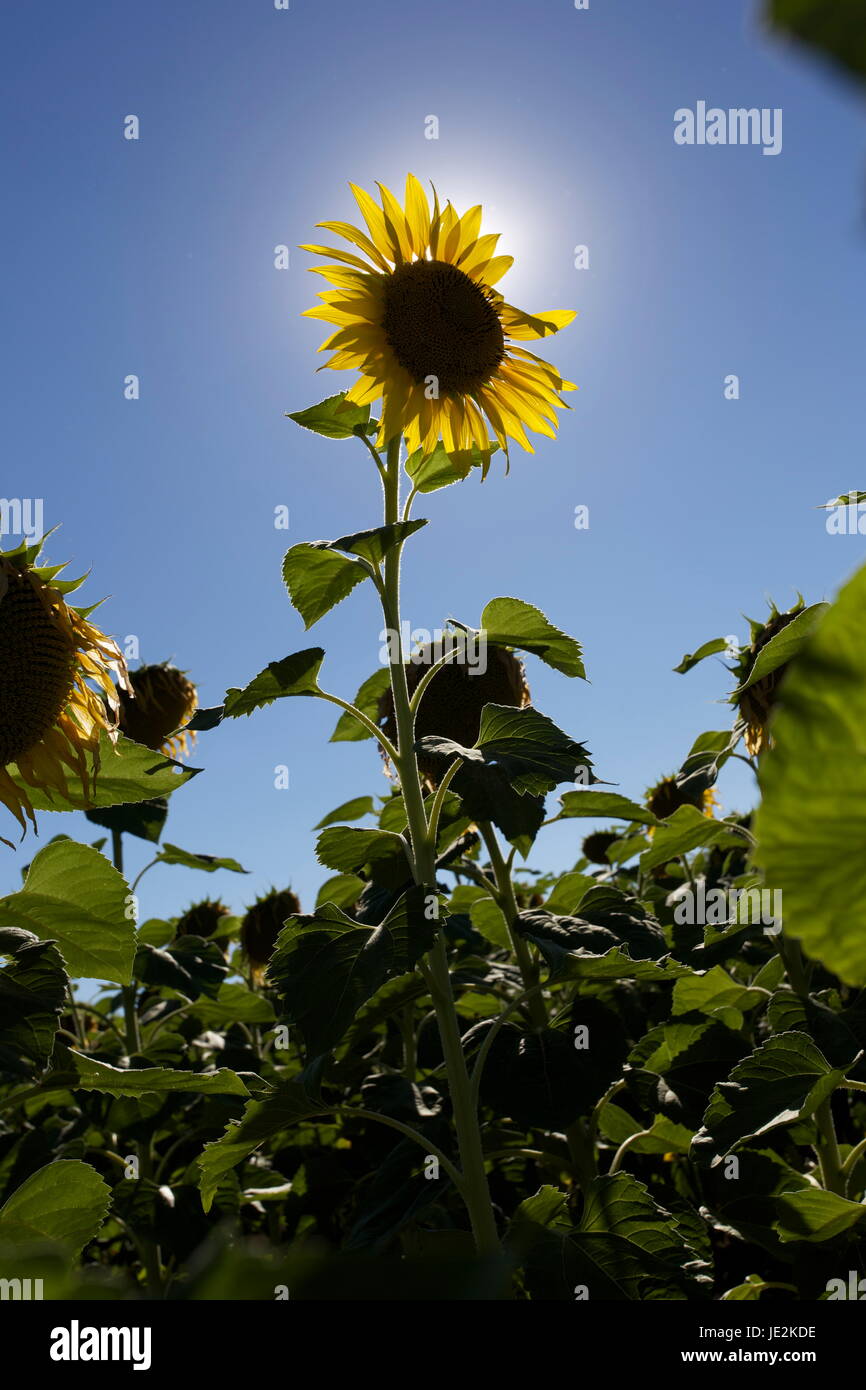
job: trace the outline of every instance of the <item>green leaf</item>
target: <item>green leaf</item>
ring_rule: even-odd
[[[481,467],[482,479],[486,478],[492,456],[499,448],[498,443],[482,451],[475,445],[469,450],[448,452],[440,440],[431,453],[426,454],[419,448],[406,459],[405,467],[415,489],[421,493],[429,493],[465,479],[474,467]]]
[[[369,717],[373,722],[377,722],[380,698],[390,686],[390,673],[388,667],[381,667],[363,682],[353,702],[354,706]],[[329,741],[361,741],[374,737],[367,728],[348,712],[343,712]]]
[[[589,1185],[579,1226],[572,1227],[564,1194],[548,1187],[520,1205],[510,1231],[510,1245],[524,1251],[524,1272],[531,1298],[574,1301],[576,1289],[585,1289],[591,1306],[599,1300],[682,1300],[706,1281],[705,1269],[675,1215],[656,1204],[643,1184],[623,1172],[594,1179]]]
[[[293,413],[287,412],[287,417],[305,428],[328,438],[339,439],[349,438],[355,435],[369,433],[369,405],[362,406],[345,402],[346,393],[338,393],[309,408]]]
[[[0,1209],[0,1245],[27,1245],[42,1238],[54,1241],[67,1248],[70,1255],[77,1255],[96,1235],[105,1220],[111,1200],[111,1190],[92,1166],[79,1160],[56,1159],[35,1172],[21,1184]]]
[[[215,998],[200,997],[196,1002],[193,1014],[205,1028],[226,1028],[237,1022],[267,1026],[275,1021],[274,1010],[268,999],[250,989],[243,983],[223,982]]]
[[[784,1193],[773,1200],[778,1216],[774,1226],[782,1242],[803,1241],[815,1243],[830,1240],[862,1222],[866,1214],[866,1208],[860,1203],[848,1200],[832,1192],[810,1187],[796,1192]]]
[[[641,855],[641,868],[644,873],[653,868],[678,858],[699,847],[708,847],[732,835],[730,825],[706,816],[693,806],[686,805],[680,807],[656,827],[651,847]],[[740,839],[736,843],[746,843]]]
[[[204,1210],[208,1212],[225,1175],[266,1140],[310,1117],[329,1113],[329,1107],[321,1098],[319,1092],[320,1065],[314,1063],[294,1078],[280,1083],[272,1094],[262,1101],[251,1101],[246,1107],[242,1121],[230,1123],[221,1139],[206,1145],[199,1160],[201,1199]]]
[[[333,551],[327,541],[318,545],[311,543],[300,543],[289,550],[284,558],[283,576],[292,604],[301,616],[307,630],[342,600],[370,574],[366,564]]]
[[[145,943],[139,943],[135,958],[134,971],[136,979],[155,988],[168,988],[176,991],[189,1000],[196,1000],[202,993],[216,999],[228,971],[223,954],[215,942],[190,935],[185,935],[177,939],[167,950],[155,948]]]
[[[99,772],[91,780],[86,794],[81,780],[70,770],[65,769],[68,790],[66,796],[54,789],[29,787],[14,768],[6,769],[16,785],[26,792],[35,810],[52,811],[85,810],[146,801],[166,796],[195,776],[201,770],[189,768],[157,751],[150,750],[119,734],[114,745],[107,732],[100,735],[99,754]]]
[[[592,980],[638,979],[670,982],[690,972],[689,968],[662,956],[665,946],[664,939],[656,925],[641,918],[617,913],[607,918],[609,925],[603,925],[605,917],[601,914],[597,923],[577,917],[558,917],[544,909],[533,909],[519,913],[518,923],[520,935],[537,947],[549,968],[551,981],[569,978]]]
[[[313,648],[294,653],[280,661],[271,663],[242,690],[232,688],[226,693],[225,716],[235,718],[270,704],[276,699],[289,696],[315,696],[319,690],[318,675],[325,654],[322,648]]]
[[[805,609],[762,647],[748,675],[731,698],[733,704],[744,691],[782,666],[786,665],[795,658],[814,629],[817,620],[828,607],[827,603],[819,603]]]
[[[799,1032],[790,1032],[772,1037],[734,1068],[728,1081],[717,1084],[703,1120],[703,1127],[692,1142],[693,1161],[712,1167],[722,1162],[727,1154],[744,1141],[764,1134],[773,1129],[809,1117],[840,1083],[848,1067],[834,1069],[807,1035]]]
[[[376,528],[364,530],[344,536],[331,542],[318,542],[314,543],[317,548],[326,548],[358,556],[373,565],[380,564],[388,552],[396,545],[428,524],[424,518],[389,524]]]
[[[684,655],[680,663],[673,668],[674,672],[682,674],[686,673],[699,663],[710,656],[722,653],[728,650],[728,638],[721,637],[702,644],[694,653]]]
[[[24,926],[42,941],[55,940],[71,976],[92,978],[125,985],[131,981],[135,946],[135,923],[127,915],[129,890],[124,879],[97,850],[70,840],[58,840],[46,846],[32,860],[23,889],[0,900],[0,926]]]
[[[350,907],[357,901],[364,889],[365,881],[353,873],[348,874],[339,874],[327,880],[320,888],[316,899],[315,908],[317,909],[327,902],[339,907],[345,909]]]
[[[405,843],[400,836],[391,832],[342,826],[325,828],[316,842],[316,855],[322,865],[343,873],[348,873],[377,866],[399,882],[410,875]]]
[[[403,895],[376,928],[362,926],[329,903],[311,915],[292,918],[280,934],[268,968],[268,982],[275,988],[286,1010],[286,1021],[299,1028],[312,1057],[327,1052],[340,1040],[357,1012],[388,979],[409,971],[433,944],[439,925],[439,903],[434,892],[419,884]]]
[[[581,648],[578,642],[551,624],[540,610],[521,600],[509,597],[491,599],[481,614],[481,628],[489,645],[513,647],[536,655],[549,666],[571,677],[586,678]]]
[[[67,977],[61,957],[53,943],[40,941],[30,933],[12,928],[2,928],[0,932],[0,955],[11,956],[9,964],[0,970],[0,1070],[10,1073],[27,1074],[31,1064],[45,1067],[51,1056],[60,1013],[66,1000]]]
[[[558,820],[576,817],[607,818],[621,819],[634,823],[650,825],[658,824],[657,818],[652,812],[627,798],[615,793],[593,791],[588,788],[565,792],[561,798],[561,811],[554,819]]]
[[[480,896],[470,905],[469,914],[472,925],[483,937],[497,948],[510,951],[511,943],[505,916],[497,904],[480,889]]]
[[[761,989],[752,989],[737,982],[719,964],[703,973],[696,973],[677,981],[674,990],[672,1014],[677,1017],[694,1011],[712,1016],[718,1010],[734,1010],[740,1021],[733,1024],[738,1028],[742,1026],[742,1014],[766,1000],[766,992]]]
[[[210,873],[222,868],[232,872],[244,874],[249,873],[233,858],[220,858],[206,854],[189,852],[171,844],[166,843],[156,856],[157,862],[197,869]]]
[[[116,1097],[140,1097],[148,1095],[162,1095],[174,1092],[209,1095],[249,1096],[247,1087],[239,1075],[226,1068],[211,1072],[195,1072],[161,1067],[120,1069],[99,1061],[93,1055],[69,1051],[67,1057],[73,1061],[78,1076],[71,1084],[73,1089],[103,1092]]]
[[[785,677],[773,721],[774,748],[763,757],[760,773],[763,798],[755,816],[756,860],[763,868],[768,886],[782,891],[785,933],[801,940],[806,951],[850,985],[866,985],[866,863],[862,851],[866,833],[866,653],[863,636],[866,619],[866,569],[862,569],[844,586],[835,603],[827,610]]]
[[[104,828],[137,837],[153,843],[158,842],[168,814],[168,801],[165,796],[155,799],[125,805],[111,806],[98,810],[90,810],[85,813],[88,820]]]
[[[342,804],[326,815],[313,829],[320,830],[337,823],[355,821],[375,812],[375,804],[373,796],[361,796],[350,800]]]
[[[828,5],[824,0],[769,0],[769,18],[775,27],[805,45],[822,59],[830,60],[862,84],[866,79],[866,26],[864,26],[862,8],[855,0]]]

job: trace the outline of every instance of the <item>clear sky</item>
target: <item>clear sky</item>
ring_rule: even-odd
[[[728,724],[726,671],[713,661],[682,678],[670,669],[707,637],[747,631],[741,614],[761,615],[766,599],[827,598],[864,556],[863,538],[827,535],[818,503],[866,482],[862,457],[865,138],[861,99],[810,59],[762,33],[753,7],[739,0],[595,0],[582,12],[570,0],[294,1],[282,12],[269,0],[172,0],[4,6],[4,266],[6,273],[4,497],[43,497],[51,558],[94,569],[87,595],[111,595],[100,616],[116,636],[138,635],[144,661],[176,660],[212,705],[271,661],[315,642],[327,647],[326,685],[349,697],[377,664],[379,621],[371,592],[357,591],[307,636],[281,588],[280,562],[287,545],[379,524],[378,484],[361,443],[319,440],[283,417],[351,383],[348,375],[315,372],[323,325],[298,317],[319,287],[298,250],[320,219],[355,219],[347,181],[401,188],[409,169],[462,209],[478,201],[517,264],[498,288],[524,309],[578,308],[578,320],[540,350],[580,387],[555,443],[540,438],[534,456],[514,448],[511,471],[432,495],[416,511],[432,523],[408,547],[404,611],[414,626],[436,628],[452,615],[473,624],[491,596],[518,594],[583,642],[590,685],[529,663],[535,703],[592,750],[598,774],[632,796],[679,765],[697,733]],[[206,889],[239,909],[260,890],[291,880],[307,908],[327,873],[315,864],[311,826],[343,799],[387,790],[373,744],[328,744],[336,710],[296,699],[201,736],[192,761],[206,771],[175,796],[165,838],[190,850],[234,855],[251,871],[248,879],[161,867],[145,880],[143,915],[173,915]],[[675,145],[674,112],[697,105],[783,109],[783,152],[768,158],[759,147]],[[529,862],[540,869],[573,864],[586,823],[546,831]],[[16,853],[0,848],[0,892],[12,891],[38,843],[30,838]],[[720,784],[725,810],[749,804],[751,772],[737,763]],[[44,815],[39,835],[98,836],[82,817]],[[141,841],[128,844],[133,871],[151,854]],[[289,270],[274,269],[276,245],[293,247]],[[141,399],[124,400],[124,377],[140,376]],[[274,789],[274,765],[290,767],[290,790]],[[740,400],[724,399],[724,377],[740,376]],[[139,116],[140,140],[122,138],[126,115]],[[289,534],[272,525],[279,504],[290,507]],[[590,507],[588,531],[573,527],[579,504]],[[573,266],[578,244],[589,246],[589,270]],[[439,117],[439,140],[425,139],[426,116]]]

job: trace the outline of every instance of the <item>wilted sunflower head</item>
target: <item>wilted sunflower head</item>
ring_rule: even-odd
[[[714,789],[696,790],[688,786],[686,782],[679,782],[674,774],[663,778],[646,792],[645,803],[648,809],[659,819],[666,819],[682,806],[691,805],[709,817],[713,817],[713,809],[718,803]]]
[[[273,890],[260,898],[247,910],[241,924],[241,941],[244,953],[252,968],[254,976],[260,980],[273,952],[276,941],[285,924],[287,917],[301,913],[300,901],[292,890]]]
[[[88,796],[91,776],[98,771],[100,734],[103,730],[114,736],[117,717],[118,688],[125,689],[127,678],[125,662],[117,644],[88,620],[93,609],[68,606],[65,598],[83,582],[58,579],[65,566],[38,566],[39,544],[0,554],[0,798],[26,831],[27,819],[36,827],[32,804],[22,783],[40,791],[68,794],[65,769],[73,771]],[[16,765],[20,781],[10,775],[9,768]],[[91,754],[91,769],[85,758]]]
[[[601,830],[590,833],[582,842],[582,854],[589,862],[609,868],[610,864],[607,855],[607,850],[621,839],[620,833],[615,830]]]
[[[768,722],[777,698],[778,690],[787,668],[787,662],[761,678],[733,698],[745,725],[744,738],[747,750],[752,757],[760,754],[769,744]],[[804,611],[804,601],[801,597],[795,607],[781,613],[772,603],[769,619],[763,624],[750,619],[751,637],[750,645],[742,650],[734,670],[738,686],[746,681],[761,651],[767,643]]]
[[[196,734],[176,733],[192,716],[199,704],[195,685],[186,678],[186,674],[168,662],[143,666],[129,673],[130,690],[120,694],[120,729],[131,739],[153,750],[161,750],[169,756],[177,757],[189,753],[188,737],[194,742]]]
[[[193,935],[207,939],[211,937],[224,918],[231,915],[230,909],[218,900],[205,899],[193,905],[178,919],[175,930],[176,936]]]
[[[338,327],[319,349],[334,352],[325,365],[336,370],[355,369],[361,374],[346,396],[356,406],[383,400],[377,444],[380,448],[403,435],[410,451],[431,452],[440,438],[448,451],[488,449],[496,442],[506,451],[509,437],[533,453],[525,428],[556,438],[557,410],[566,407],[558,392],[575,389],[551,365],[516,344],[550,335],[573,321],[574,311],[553,310],[532,316],[508,304],[494,287],[511,266],[514,258],[495,254],[499,235],[480,235],[482,208],[476,205],[460,217],[449,202],[441,211],[435,190],[432,210],[421,184],[411,173],[407,178],[404,207],[380,184],[381,206],[365,191],[350,183],[368,232],[341,221],[317,224],[349,242],[365,256],[312,243],[301,248],[340,262],[313,268],[338,288],[319,293],[323,303],[305,312]]]
[[[529,704],[531,699],[523,663],[509,648],[486,645],[486,668],[483,672],[457,657],[443,665],[432,678],[422,695],[415,718],[415,734],[418,739],[430,735],[445,737],[465,747],[473,747],[479,735],[482,709],[489,703],[521,708]],[[418,648],[406,666],[407,684],[411,697],[425,673],[446,648],[427,645]],[[390,740],[396,743],[397,735],[392,693],[389,687],[381,698],[379,708],[379,724]],[[436,786],[443,770],[439,763],[422,755],[419,759],[419,769],[429,785]],[[462,642],[456,636],[452,641],[458,653]]]

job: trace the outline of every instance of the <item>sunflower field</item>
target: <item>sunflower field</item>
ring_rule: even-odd
[[[363,588],[379,604],[385,646],[355,690],[333,691],[323,646],[283,651],[206,707],[190,674],[172,661],[133,665],[62,564],[48,562],[45,537],[0,551],[0,793],[3,851],[23,864],[21,887],[0,898],[0,1276],[4,1298],[118,1303],[345,1300],[751,1303],[754,1310],[861,1297],[866,1289],[866,568],[858,569],[830,602],[802,596],[785,609],[757,598],[745,641],[710,634],[691,652],[662,655],[684,681],[698,664],[715,660],[722,713],[641,796],[625,796],[594,754],[591,727],[562,728],[535,703],[532,684],[544,667],[579,693],[592,673],[592,652],[560,626],[561,594],[541,608],[509,593],[420,642],[409,627],[400,589],[420,530],[436,527],[437,492],[463,488],[471,508],[492,472],[506,475],[542,436],[554,442],[575,386],[547,359],[548,339],[572,332],[573,311],[516,308],[499,287],[512,266],[475,205],[462,211],[410,173],[398,193],[352,186],[359,222],[327,221],[303,250],[326,285],[306,315],[327,325],[323,366],[352,376],[351,385],[291,414],[291,426],[353,453],[369,499],[364,530],[290,545],[281,565],[285,600],[307,631]],[[148,915],[148,872],[163,864],[224,878],[245,871],[237,859],[187,851],[172,842],[172,814],[211,746],[273,705],[288,717],[310,700],[334,705],[333,744],[367,742],[370,776],[315,826],[318,895],[303,903],[285,874],[238,915],[211,889],[165,918]],[[533,867],[549,826],[571,835],[572,851],[558,873]],[[727,810],[716,784],[740,763],[754,792],[744,810]],[[86,813],[84,840],[56,831],[62,811]],[[834,505],[857,518],[866,494],[850,493]],[[149,854],[140,873],[127,872],[131,844]]]

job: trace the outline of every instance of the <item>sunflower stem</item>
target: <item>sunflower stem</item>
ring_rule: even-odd
[[[484,1255],[497,1253],[500,1247],[488,1184],[477,1107],[474,1100],[455,1007],[444,937],[441,930],[425,961],[439,1029],[460,1153],[464,1196],[478,1253]],[[385,626],[390,635],[390,674],[397,732],[396,765],[412,842],[416,883],[435,889],[435,851],[429,840],[429,830],[414,744],[414,718],[410,703],[401,637],[400,606],[400,572],[402,545],[399,541],[385,556],[383,611]],[[383,480],[385,525],[395,524],[400,518],[400,435],[389,442]]]
[[[495,831],[489,822],[478,822],[478,828],[486,846],[495,878],[499,905],[505,917],[513,953],[516,958],[525,989],[528,993],[527,1005],[533,1027],[539,1030],[545,1029],[548,1024],[547,1012],[543,997],[537,988],[539,981],[539,971],[527,944],[520,936],[517,930],[519,911],[508,865],[503,857]]]
[[[122,995],[127,1051],[130,1056],[140,1051],[141,1043],[136,1007],[136,993],[134,984],[122,987]],[[122,831],[113,827],[112,832],[112,853],[114,868],[122,875],[124,871]]]

